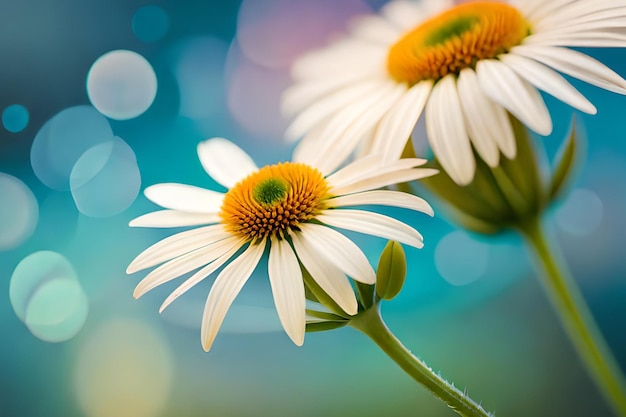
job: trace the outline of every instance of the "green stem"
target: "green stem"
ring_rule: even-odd
[[[626,417],[626,382],[616,362],[598,330],[586,305],[575,283],[571,277],[565,270],[560,268],[558,263],[543,232],[539,219],[535,219],[523,225],[519,229],[528,242],[545,272],[542,276],[544,287],[581,359],[605,398],[613,407],[618,416]]]
[[[383,321],[377,305],[362,312],[350,321],[350,325],[369,337],[393,360],[408,374],[415,380],[444,402],[459,415],[465,417],[487,417],[492,416],[465,394],[443,379],[424,363],[403,346],[401,342],[392,334]]]

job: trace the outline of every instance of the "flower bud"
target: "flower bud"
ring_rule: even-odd
[[[389,241],[382,252],[379,261],[376,276],[376,293],[381,299],[390,300],[397,296],[401,290],[405,281],[407,267],[406,266],[406,259],[404,251],[400,243],[393,241]]]

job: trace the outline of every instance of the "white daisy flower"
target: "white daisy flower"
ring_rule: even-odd
[[[308,163],[308,158],[258,168],[244,151],[226,139],[214,138],[198,144],[198,153],[201,163],[210,176],[229,190],[225,193],[181,184],[167,183],[150,186],[145,191],[146,198],[166,209],[141,216],[131,221],[130,226],[153,227],[203,226],[175,234],[151,246],[134,259],[127,269],[127,274],[162,264],[150,272],[137,286],[133,295],[137,298],[154,288],[192,271],[197,270],[164,300],[160,311],[192,287],[225,265],[215,280],[207,299],[202,320],[201,335],[203,349],[209,350],[231,304],[256,267],[265,250],[269,248],[268,273],[277,312],[286,332],[297,346],[303,343],[305,328],[305,292],[301,269],[301,264],[317,283],[347,314],[357,314],[357,300],[347,276],[364,283],[373,284],[376,276],[364,254],[355,243],[333,228],[345,229],[390,239],[419,248],[423,246],[421,233],[404,223],[382,214],[347,207],[363,205],[379,205],[401,207],[433,215],[432,209],[426,201],[418,197],[396,191],[376,189],[392,184],[419,179],[435,174],[435,170],[417,167],[425,163],[423,159],[408,159],[380,165],[374,156],[354,162],[331,174]]]
[[[626,95],[626,80],[598,61],[570,47],[626,47],[626,0],[520,0],[467,2],[457,5],[448,0],[427,0],[415,2],[398,0],[387,4],[379,15],[367,16],[356,21],[348,38],[341,39],[327,48],[309,53],[295,62],[292,72],[296,84],[287,90],[283,98],[283,111],[289,116],[296,116],[286,132],[287,138],[294,140],[306,135],[295,153],[307,152],[315,146],[320,167],[332,169],[359,147],[362,154],[382,154],[385,160],[398,159],[421,113],[425,112],[426,131],[433,152],[449,175],[460,185],[471,183],[476,168],[472,148],[493,168],[499,164],[500,151],[508,158],[513,158],[517,152],[507,111],[537,133],[548,136],[552,129],[551,117],[537,88],[585,113],[595,114],[596,108],[559,73],[565,74],[601,88]]]

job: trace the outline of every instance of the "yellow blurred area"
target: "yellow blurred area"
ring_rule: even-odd
[[[128,319],[114,319],[100,325],[83,343],[77,355],[74,376],[74,384],[76,399],[85,416],[92,417],[149,417],[159,415],[168,400],[172,379],[172,360],[169,348],[161,336],[153,329],[142,323]]]

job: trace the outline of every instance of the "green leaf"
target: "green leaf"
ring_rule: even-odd
[[[405,281],[406,275],[406,259],[404,251],[401,244],[395,241],[389,241],[382,252],[379,261],[376,276],[376,292],[379,297],[386,300],[390,300],[397,296],[401,290]]]
[[[568,138],[559,151],[555,160],[555,169],[553,173],[548,196],[550,200],[554,199],[563,189],[564,186],[571,177],[579,149],[578,142],[578,138],[575,125],[575,121],[573,119],[572,124],[571,131]]]
[[[346,326],[350,320],[343,320],[341,321],[330,321],[312,322],[306,323],[306,332],[316,332],[323,331],[332,330]]]

